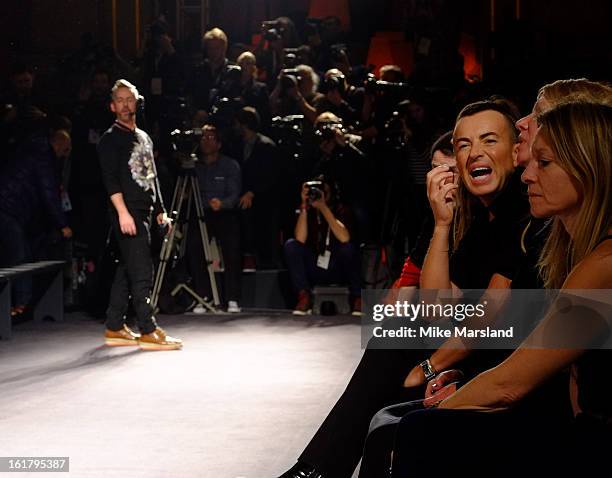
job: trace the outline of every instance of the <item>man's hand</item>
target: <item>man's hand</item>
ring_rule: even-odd
[[[124,212],[119,215],[119,220],[120,228],[122,233],[127,235],[134,236],[136,235],[137,231],[136,225],[133,218],[129,212]]]
[[[252,207],[253,200],[254,196],[254,192],[248,191],[240,198],[239,205],[240,209],[248,209]]]
[[[447,165],[441,165],[431,170],[427,175],[427,193],[434,217],[436,225],[444,226],[448,226],[452,223],[455,205],[455,197],[458,186],[453,182],[455,175]]]
[[[159,213],[156,218],[156,221],[158,225],[163,226],[167,226],[169,232],[172,228],[172,220],[168,217],[167,213],[163,212],[164,213]]]
[[[341,147],[345,147],[347,143],[346,136],[339,128],[333,129],[335,134],[334,138],[337,144],[341,146]]]
[[[214,198],[209,201],[209,205],[214,212],[219,211],[221,208],[221,204],[222,206],[221,200],[217,198]]]
[[[66,226],[61,229],[61,233],[63,238],[66,239],[70,239],[73,235],[72,229],[70,227]]]

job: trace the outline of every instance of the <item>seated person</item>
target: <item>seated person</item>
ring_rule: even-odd
[[[405,260],[401,275],[393,284],[392,289],[397,289],[418,287],[419,283],[421,270],[433,231],[434,223],[430,208],[429,212],[421,226],[421,231],[414,248],[411,251],[409,256]],[[447,132],[435,141],[431,149],[431,163],[432,169],[444,165],[448,165],[453,171],[456,167],[456,161],[453,150],[452,143],[452,132]]]
[[[458,117],[456,128],[461,137],[479,138],[484,129],[498,139],[493,151],[488,153],[487,166],[496,174],[491,174],[486,188],[472,183],[473,179],[466,169],[458,184],[453,182],[456,175],[448,166],[439,166],[429,173],[429,182],[432,192],[442,188],[451,195],[460,187],[466,190],[458,206],[470,202],[478,213],[474,222],[467,227],[463,236],[453,241],[453,252],[449,255],[449,234],[451,221],[460,221],[465,209],[446,202],[444,198],[436,196],[434,211],[435,223],[444,222],[444,244],[439,244],[441,238],[433,235],[432,243],[439,241],[434,251],[431,245],[427,260],[437,259],[438,267],[430,267],[429,276],[420,279],[434,280],[436,276],[446,276],[447,284],[432,288],[447,289],[475,289],[500,288],[515,276],[517,268],[523,260],[520,244],[520,236],[525,224],[523,218],[527,208],[525,196],[514,167],[517,152],[515,120],[505,105],[489,100],[467,106]],[[501,361],[496,354],[471,353],[464,350],[439,350],[402,348],[392,349],[377,348],[378,340],[372,338],[346,389],[298,459],[298,463],[281,476],[285,478],[301,478],[300,473],[319,473],[311,476],[350,478],[361,456],[372,417],[382,407],[423,397],[427,381],[425,371],[430,367],[437,372],[460,366],[468,378]],[[389,461],[388,453],[382,456],[377,453],[375,458],[362,463],[359,477],[381,476],[377,466],[380,461]],[[380,450],[380,439],[368,444],[369,449]],[[462,151],[464,165],[469,155]]]
[[[504,476],[518,476],[528,468],[532,474],[543,470],[547,476],[567,476],[568,470],[576,468],[580,477],[609,466],[609,446],[612,441],[612,414],[609,373],[611,363],[609,350],[598,350],[610,337],[610,297],[599,293],[597,306],[588,289],[612,289],[612,179],[611,160],[612,107],[605,105],[582,102],[561,104],[538,117],[539,128],[532,120],[535,139],[532,149],[533,156],[521,178],[528,185],[531,213],[536,217],[552,217],[551,231],[542,250],[539,262],[545,286],[551,289],[561,289],[561,296],[551,307],[543,320],[516,351],[499,365],[482,373],[443,401],[434,399],[429,404],[431,409],[413,411],[404,416],[398,428],[393,455],[392,477],[419,476],[432,473],[431,443],[458,432],[462,437],[444,449],[444,462],[453,464],[453,472],[464,471],[467,461],[470,474],[486,471],[488,476],[498,476],[495,471],[503,471]],[[546,404],[534,413],[525,413],[523,403],[553,376],[567,367],[571,367],[570,388],[575,417],[571,422],[547,420]],[[492,437],[496,440],[479,440],[477,460],[462,460],[473,452],[474,443],[470,437]]]
[[[352,315],[361,315],[360,257],[358,249],[350,240],[349,214],[345,207],[339,203],[334,184],[327,181],[324,176],[318,176],[315,180],[302,184],[301,201],[299,216],[295,228],[295,238],[288,240],[284,247],[287,265],[294,286],[298,294],[298,301],[293,313],[297,315],[307,315],[312,313],[312,288],[317,284],[341,282],[349,283],[350,303]]]
[[[71,138],[68,132],[60,129],[51,133],[49,137],[36,137],[23,144],[12,159],[0,169],[0,256],[0,267],[11,267],[34,260],[35,249],[44,239],[46,229],[60,231],[63,238],[72,238],[72,232],[63,208],[60,192],[60,179],[57,173],[60,162],[70,155],[71,145]],[[28,276],[15,281],[12,293],[12,302],[11,315],[21,315],[32,298],[32,282]]]
[[[390,465],[388,461],[396,428],[402,416],[411,411],[436,403],[456,389],[456,382],[460,377],[457,370],[447,370],[430,381],[427,388],[425,401],[411,402],[388,407],[378,412],[372,421],[363,459],[372,465],[373,473],[381,474],[389,469]],[[563,400],[568,376],[563,373],[553,374],[538,389],[531,393],[528,399],[522,400],[521,405],[522,416],[537,415],[539,420],[544,423],[544,417],[550,423],[564,423],[571,415],[569,408],[569,400]],[[580,80],[564,80],[547,85],[541,89],[533,112],[541,112],[555,106],[560,102],[572,101],[605,102],[612,102],[612,96],[608,87],[582,79]],[[523,233],[523,245],[527,248],[524,265],[531,264],[533,268],[539,261],[544,243],[550,232],[550,222],[546,222],[543,228],[537,225],[539,221],[544,221],[547,216],[534,213],[532,205],[532,214],[541,220],[532,219],[530,225]],[[517,160],[522,167],[529,167],[534,162],[530,152],[537,128],[533,119],[534,113],[516,122],[520,133]],[[513,279],[511,287],[515,289],[539,289],[543,287],[542,278],[538,276],[536,282],[523,265]],[[386,447],[387,460],[381,460],[382,449]],[[436,351],[431,360],[441,357],[440,351]],[[505,448],[495,441],[495,445],[500,449]],[[410,431],[405,431],[404,438],[407,438]],[[371,451],[375,451],[375,457],[369,456]],[[368,446],[371,441],[375,448]],[[484,431],[478,430],[479,435]],[[479,420],[479,416],[472,419]],[[543,316],[537,312],[538,317]],[[455,347],[449,344],[449,348]]]
[[[365,241],[369,232],[368,197],[368,178],[367,157],[360,148],[361,137],[346,132],[341,118],[330,112],[324,112],[318,116],[315,122],[315,134],[317,147],[313,157],[315,161],[312,171],[312,175],[324,175],[327,179],[335,184],[342,195],[343,202],[349,210],[353,221],[352,236],[352,241],[358,243]]]

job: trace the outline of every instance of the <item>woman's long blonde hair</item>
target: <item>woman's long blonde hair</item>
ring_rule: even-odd
[[[608,105],[583,102],[562,103],[538,117],[538,121],[541,126],[539,133],[547,140],[559,164],[579,186],[582,199],[572,236],[567,231],[558,216],[554,216],[551,230],[543,248],[538,265],[546,288],[560,289],[571,269],[591,252],[608,232],[612,224],[612,107]]]

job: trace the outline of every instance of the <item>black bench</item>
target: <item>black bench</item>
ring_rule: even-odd
[[[0,268],[0,339],[7,339],[11,338],[11,282],[20,277],[39,275],[44,275],[47,280],[42,285],[40,297],[33,301],[33,320],[39,322],[48,316],[57,321],[63,321],[63,270],[66,263],[62,261],[42,261],[40,262],[29,263],[7,268]]]

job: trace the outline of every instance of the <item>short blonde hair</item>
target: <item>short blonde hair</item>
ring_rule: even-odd
[[[537,100],[543,99],[553,106],[563,103],[570,102],[582,102],[607,105],[612,107],[612,87],[606,83],[591,81],[585,78],[569,79],[559,80],[545,85],[538,91]],[[543,112],[535,110],[538,115]]]
[[[236,63],[240,64],[241,62],[246,61],[253,64],[256,64],[256,59],[255,55],[251,52],[249,51],[245,51],[239,55],[236,61]]]
[[[111,94],[112,98],[115,98],[116,91],[120,88],[125,88],[129,89],[132,94],[137,101],[140,96],[136,86],[127,80],[123,79],[118,79],[114,84],[111,90]]]
[[[211,40],[219,40],[223,41],[227,48],[228,42],[228,38],[224,31],[217,27],[215,27],[208,31],[203,35],[203,41],[204,43]]]

